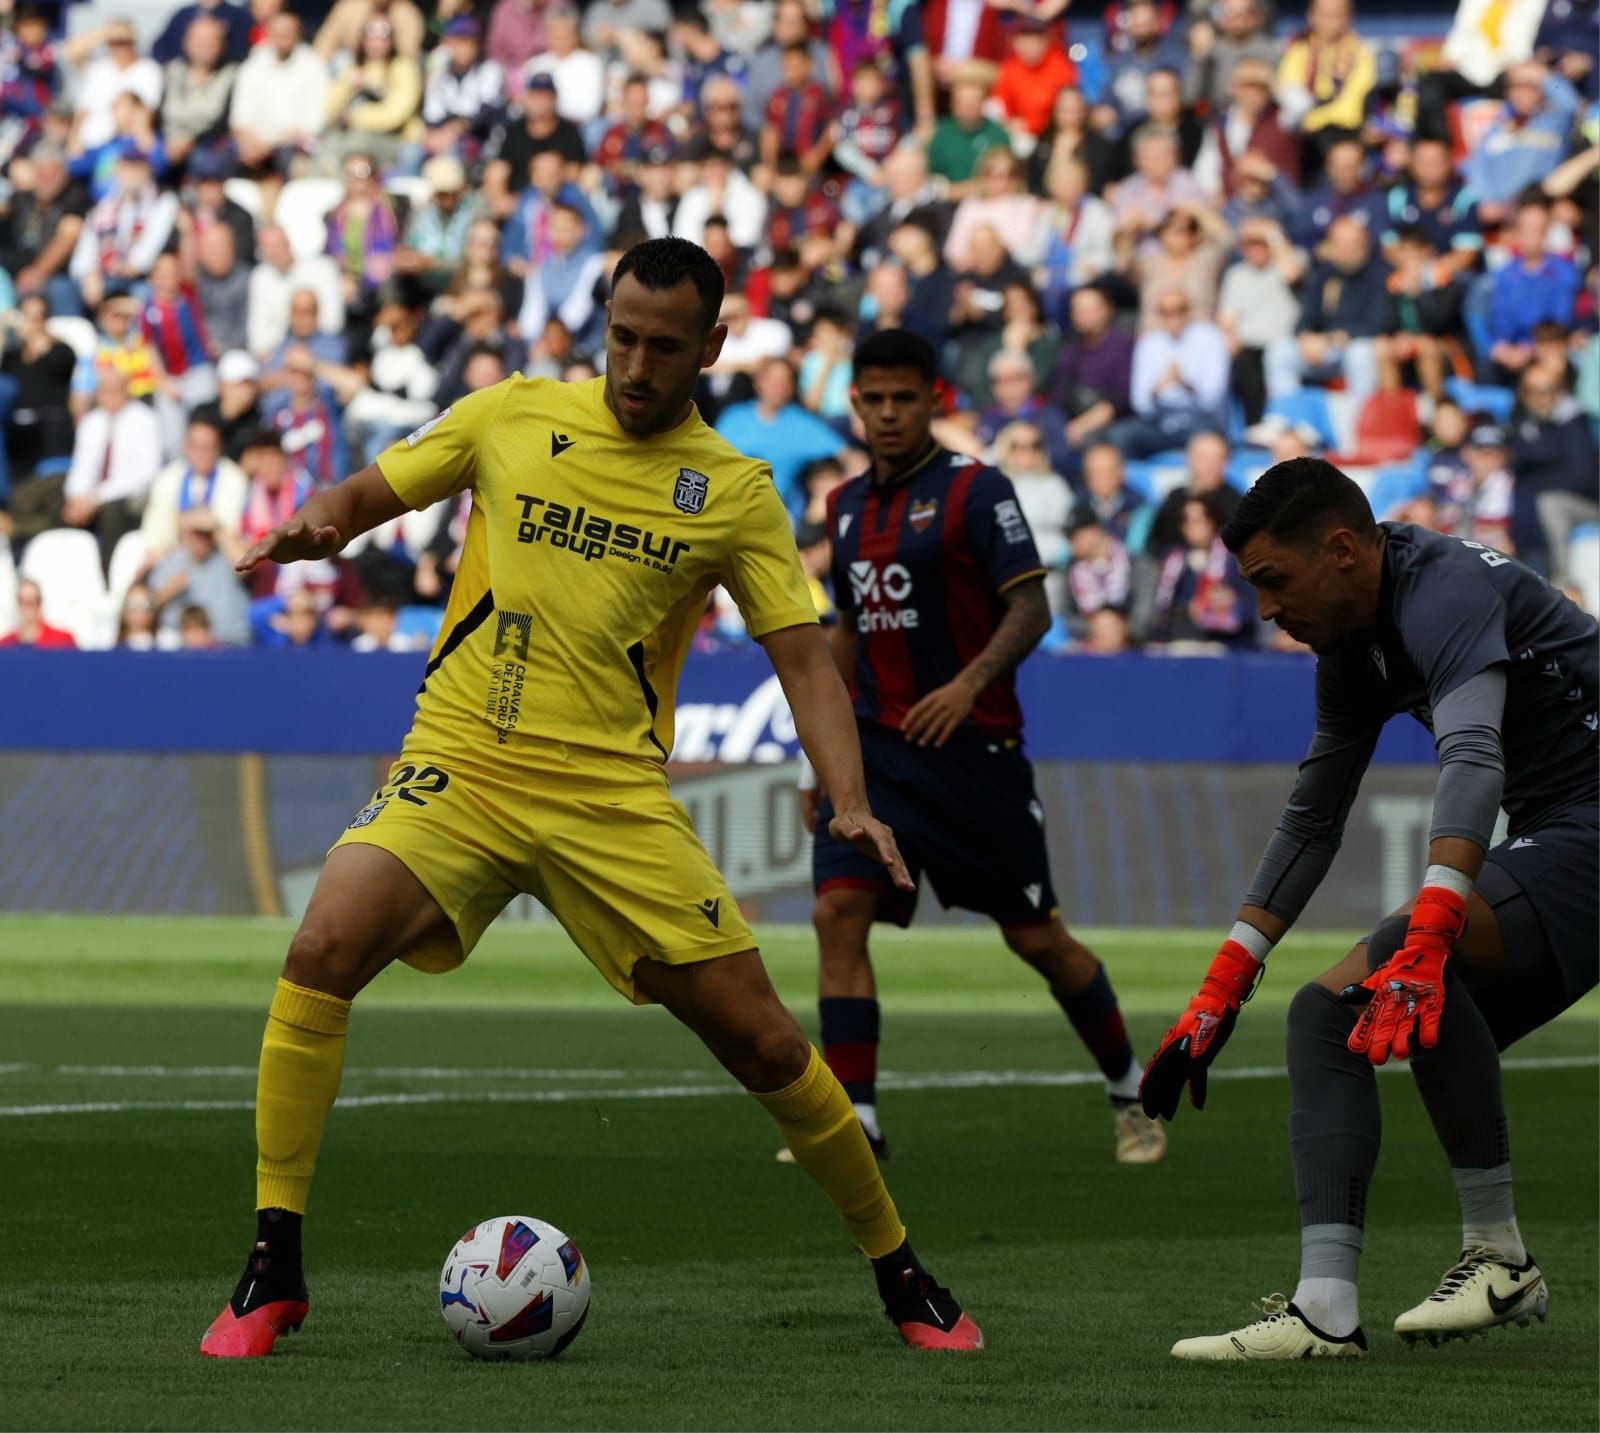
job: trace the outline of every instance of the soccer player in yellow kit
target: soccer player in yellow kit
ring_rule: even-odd
[[[457,402],[346,481],[319,493],[242,557],[239,568],[332,556],[357,534],[470,488],[474,499],[459,570],[401,757],[331,850],[278,981],[262,1045],[256,1094],[258,1234],[233,1297],[202,1339],[202,1354],[259,1357],[307,1314],[300,1230],[325,1119],[338,1091],[352,999],[395,958],[432,972],[458,966],[494,917],[520,891],[542,900],[605,979],[634,1002],[664,1004],[772,1115],[797,1161],[817,1180],[873,1267],[886,1314],[913,1347],[981,1349],[980,1329],[917,1260],[846,1094],[775,994],[738,906],[669,790],[663,764],[672,746],[674,688],[708,592],[725,584],[767,652],[791,705],[802,744],[835,800],[834,833],[880,861],[902,888],[911,885],[891,832],[870,814],[850,700],[823,643],[784,509],[766,466],[740,454],[703,422],[691,399],[700,371],[716,362],[727,330],[715,322],[725,289],[720,268],[698,245],[671,237],[638,244],[618,262],[608,312],[606,377],[582,384],[512,378]]]

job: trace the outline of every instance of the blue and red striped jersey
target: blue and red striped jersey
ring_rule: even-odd
[[[856,625],[856,660],[851,693],[857,716],[899,730],[908,711],[922,696],[954,679],[989,642],[1005,609],[1001,594],[1018,583],[1044,574],[1034,541],[1009,479],[994,469],[931,445],[925,456],[889,485],[878,485],[865,475],[838,487],[828,498],[828,528],[832,541],[832,575],[840,619]],[[1007,739],[1021,738],[1022,715],[1011,673],[984,690],[969,719],[978,730]]]

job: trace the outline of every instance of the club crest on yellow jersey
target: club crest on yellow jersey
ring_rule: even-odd
[[[690,468],[680,468],[673,495],[674,504],[681,511],[689,515],[697,515],[702,511],[707,497],[709,478],[704,474]]]

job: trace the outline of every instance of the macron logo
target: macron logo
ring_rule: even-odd
[[[838,535],[840,539],[843,539],[852,523],[854,515],[848,513],[843,515],[839,518],[838,529]]]

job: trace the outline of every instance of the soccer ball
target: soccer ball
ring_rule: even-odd
[[[516,1360],[555,1357],[580,1333],[591,1302],[589,1270],[574,1243],[552,1225],[528,1216],[502,1216],[479,1223],[462,1236],[449,1253],[440,1276],[441,1313],[453,1336],[474,1358]]]

